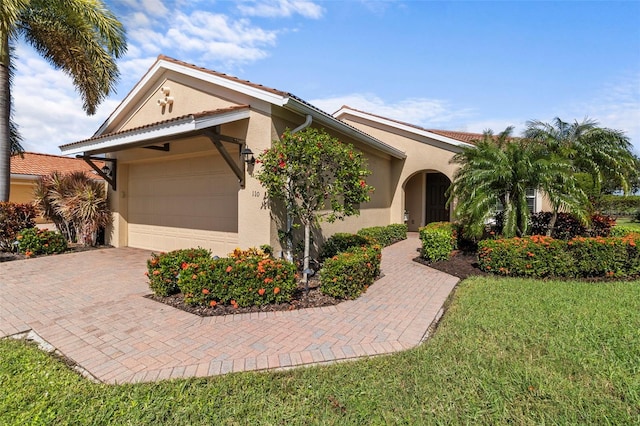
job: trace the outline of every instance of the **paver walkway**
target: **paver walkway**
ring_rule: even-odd
[[[202,318],[142,297],[150,293],[144,273],[150,252],[131,248],[107,249],[18,261],[0,263],[0,338],[32,330],[98,380],[108,383],[145,382],[171,378],[218,375],[230,372],[282,368],[390,353],[414,347],[420,343],[459,279],[413,262],[419,242],[415,233],[407,239],[383,250],[381,278],[359,299],[334,306],[293,311],[247,314]]]

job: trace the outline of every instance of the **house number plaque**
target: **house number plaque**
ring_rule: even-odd
[[[252,193],[252,197],[260,197],[261,193],[260,195],[260,191],[253,190]]]

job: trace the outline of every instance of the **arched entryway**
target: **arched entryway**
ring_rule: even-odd
[[[408,178],[404,185],[405,207],[406,218],[409,231],[417,232],[420,227],[432,222],[446,221],[450,221],[450,213],[446,203],[447,199],[446,192],[451,182],[449,178],[442,173],[433,171],[421,171]]]

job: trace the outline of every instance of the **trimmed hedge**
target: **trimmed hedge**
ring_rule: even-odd
[[[181,274],[178,280],[178,287],[183,294],[185,303],[197,305],[214,306],[218,304],[229,304],[235,307],[245,307],[259,305],[279,303],[290,301],[297,287],[297,277],[295,265],[283,259],[276,259],[259,255],[253,256],[230,257],[217,259],[204,259],[183,265]]]
[[[30,204],[24,204],[9,202],[0,202],[0,251],[12,251],[14,242],[16,241],[16,237],[20,231],[29,228],[34,228],[35,224],[36,210],[34,206]]]
[[[323,245],[319,255],[319,258],[322,263],[326,258],[330,258],[341,252],[343,252],[353,247],[358,247],[369,244],[372,242],[371,238],[361,235],[346,233],[336,233],[329,238]]]
[[[371,246],[353,247],[346,251],[327,259],[324,263],[320,275],[321,284],[320,288],[323,293],[334,297],[348,299],[355,299],[370,286],[380,274],[381,252],[381,246],[376,244]]]
[[[33,255],[38,255],[43,254],[48,255],[61,253],[67,250],[67,241],[61,233],[53,231],[49,231],[48,229],[28,228],[21,231],[16,237],[18,244],[19,251],[29,257]]]
[[[605,214],[617,216],[631,216],[640,211],[640,196],[637,195],[633,196],[607,195],[603,195],[594,200],[594,207]]]
[[[455,225],[449,222],[433,222],[419,229],[419,233],[422,244],[421,256],[425,259],[432,262],[447,260],[453,251],[457,249],[457,229]]]
[[[386,247],[407,238],[408,228],[406,224],[392,224],[385,226],[379,226],[359,229],[356,234],[371,238],[376,243],[384,247]]]
[[[211,258],[211,253],[208,249],[197,248],[195,249],[182,249],[160,254],[152,253],[151,258],[147,262],[147,271],[145,274],[149,279],[149,285],[154,294],[160,296],[167,296],[181,292],[178,286],[178,278],[184,265],[188,263],[196,263]]]
[[[640,250],[636,244],[640,244],[640,233],[633,233],[623,237],[579,237],[566,241],[542,236],[480,241],[479,246],[479,265],[482,270],[505,276],[552,277],[634,277],[640,275]]]

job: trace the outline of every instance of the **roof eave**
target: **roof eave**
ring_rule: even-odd
[[[363,141],[366,144],[371,146],[375,149],[383,152],[390,156],[401,160],[407,157],[406,153],[387,144],[339,120],[328,114],[314,108],[292,97],[289,97],[286,106],[292,110],[305,115],[310,114],[316,120],[326,126],[349,136],[357,140]]]
[[[195,117],[191,115],[179,120],[170,121],[151,126],[133,130],[129,132],[120,133],[89,139],[82,142],[63,145],[59,147],[63,154],[69,155],[78,154],[97,154],[116,151],[124,149],[153,143],[157,140],[183,136],[209,128],[235,121],[249,118],[251,110],[246,109],[228,112],[212,116]]]
[[[337,118],[347,114],[375,122],[387,126],[432,139],[461,148],[474,147],[475,145],[441,135],[409,125],[403,124],[393,120],[384,119],[384,118],[348,108],[343,107],[332,115]]]

